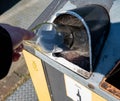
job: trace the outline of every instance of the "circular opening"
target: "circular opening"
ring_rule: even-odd
[[[88,36],[88,32],[85,26],[82,21],[83,20],[78,19],[77,17],[67,13],[63,13],[65,14],[61,14],[56,17],[53,22],[54,23],[59,26],[57,27],[61,29],[57,29],[63,34],[64,38],[64,45],[66,45],[69,49],[67,54],[68,55],[64,57],[66,58],[68,58],[66,59],[81,67],[88,71],[91,71],[90,66],[90,60],[89,39],[90,37]],[[70,56],[73,55],[75,56]],[[74,55],[73,53],[74,51]]]
[[[54,23],[59,26],[60,26],[59,29],[60,27],[59,31],[63,34],[64,38],[64,44],[70,48],[72,50],[79,50],[81,52],[85,52],[87,53],[83,55],[88,56],[89,56],[89,38],[86,30],[81,20],[80,20],[76,17],[69,14],[61,14],[54,20],[53,24]]]

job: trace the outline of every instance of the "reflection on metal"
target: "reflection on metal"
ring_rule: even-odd
[[[118,98],[119,100],[120,98],[120,78],[119,80],[120,76],[120,60],[115,66],[111,72],[104,78],[100,85],[101,88],[110,93],[114,96]]]
[[[58,25],[58,30],[64,37],[64,46],[68,47],[65,50],[61,52],[54,53],[53,56],[60,57],[61,57],[74,64],[78,66],[80,68],[72,69],[68,66],[69,67],[66,67],[79,74],[86,78],[89,78],[92,72],[95,68],[99,59],[99,56],[102,49],[103,44],[107,37],[109,29],[110,23],[110,21],[108,13],[104,7],[97,5],[92,4],[94,5],[89,5],[79,8],[71,10],[61,12],[56,14],[51,20],[51,22],[57,25]]]
[[[35,49],[35,55],[41,59],[45,62],[45,68],[49,68],[47,70],[50,83],[49,82],[52,93],[52,98],[56,99],[59,98],[64,98],[68,97],[72,98],[76,100],[80,100],[79,97],[79,92],[81,96],[82,97],[83,96],[81,92],[81,91],[85,92],[85,97],[84,97],[80,99],[87,101],[89,101],[85,99],[89,97],[89,91],[92,92],[92,101],[119,101],[120,99],[116,95],[120,96],[119,90],[117,86],[115,87],[114,79],[110,80],[111,76],[110,75],[106,76],[107,73],[111,71],[113,67],[116,62],[116,61],[120,59],[120,53],[119,55],[120,49],[120,37],[119,33],[120,25],[120,9],[119,11],[120,5],[120,1],[118,0],[84,0],[53,0],[53,2],[59,2],[56,4],[52,3],[38,18],[31,27],[32,28],[36,25],[43,22],[44,21],[49,21],[50,17],[52,18],[52,22],[50,19],[50,23],[53,22],[58,25],[60,29],[64,28],[64,32],[69,31],[69,29],[73,30],[73,28],[78,28],[83,29],[85,34],[82,37],[86,36],[87,40],[88,41],[84,41],[88,44],[88,60],[90,64],[91,67],[92,66],[91,70],[90,68],[85,69],[81,66],[82,67],[78,66],[77,65],[76,61],[72,61],[75,57],[79,58],[79,53],[82,52],[77,50],[79,49],[73,50],[73,46],[81,46],[77,45],[76,44],[75,35],[78,40],[79,38],[77,37],[81,37],[81,34],[73,33],[68,33],[63,34],[64,38],[64,44],[68,49],[69,50],[65,50],[61,53],[58,53],[50,55],[45,53],[39,52],[41,49],[40,47],[32,45]],[[89,4],[94,4],[92,3],[101,5],[105,7],[109,12],[111,20],[111,23],[110,32],[107,39],[107,35],[109,30],[109,17],[106,10],[104,10],[103,9],[104,13],[103,15],[102,10],[91,9],[87,9],[87,13],[86,14],[84,9],[84,13],[81,13],[83,9],[84,5]],[[75,84],[70,81],[70,82],[66,83],[66,80],[65,83],[66,87],[63,86],[63,80],[59,80],[63,77],[64,73],[66,75],[75,81]],[[70,18],[75,18],[77,19],[76,23],[72,22]],[[62,94],[66,93],[61,89],[65,89],[66,88],[66,89],[67,96]],[[34,63],[33,62],[33,66],[35,70],[37,70]],[[103,8],[101,6],[95,5],[93,5],[101,8]],[[75,9],[73,8],[78,8],[74,11],[69,9]],[[81,26],[76,26],[79,22]],[[102,45],[104,45],[104,49],[103,50],[102,49]],[[116,79],[117,83],[118,83],[119,78]],[[78,86],[76,86],[76,82],[78,82]],[[113,69],[113,73],[111,72],[113,76],[114,72],[115,73]],[[101,84],[101,80],[103,79],[104,77],[104,79]],[[97,65],[97,60],[99,60],[99,62]],[[82,77],[88,78],[90,79],[85,79]],[[59,17],[60,18],[62,19],[58,21]],[[102,50],[101,54],[98,53]],[[120,69],[116,68],[115,71]],[[87,5],[87,8],[91,7],[89,6]],[[105,26],[103,27],[99,26],[101,25]],[[60,86],[61,90],[58,90]],[[104,43],[105,39],[107,41]],[[91,72],[93,74],[90,76]],[[65,101],[60,99],[59,99],[61,101]],[[66,99],[65,99],[67,101],[71,101]],[[100,85],[100,88],[97,86]],[[87,87],[87,89],[83,88]],[[88,95],[86,98],[86,94]],[[84,47],[81,48],[84,49]],[[73,96],[70,95],[73,94]],[[90,97],[89,100],[91,100]],[[107,24],[104,23],[106,22]],[[75,53],[78,52],[77,54]]]

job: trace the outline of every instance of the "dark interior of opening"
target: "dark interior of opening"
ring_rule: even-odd
[[[64,38],[64,44],[63,46],[67,48],[64,48],[64,51],[58,53],[54,53],[53,55],[58,57],[62,57],[76,65],[77,65],[87,71],[90,71],[90,63],[89,46],[89,41],[87,33],[85,28],[83,24],[80,20],[81,19],[76,18],[76,17],[69,14],[62,14],[58,16],[54,21],[55,24],[58,25],[58,30],[63,34]]]
[[[109,75],[106,80],[106,82],[107,82],[117,88],[120,89],[120,62],[119,62],[114,69]]]

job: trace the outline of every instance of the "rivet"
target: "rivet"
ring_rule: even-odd
[[[90,89],[94,89],[94,86],[92,84],[88,84],[88,86]]]

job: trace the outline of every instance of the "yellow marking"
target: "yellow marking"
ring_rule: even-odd
[[[32,63],[32,65],[34,70],[37,71],[38,71],[38,70],[37,66],[34,60]]]
[[[92,93],[92,101],[108,101],[106,100],[100,96],[93,92]]]
[[[28,52],[24,50],[23,51],[23,55],[24,55],[27,66],[30,73],[31,78],[33,82],[35,88],[39,101],[51,101],[50,95],[49,92],[47,85],[47,84],[43,68],[42,64],[40,59]]]

